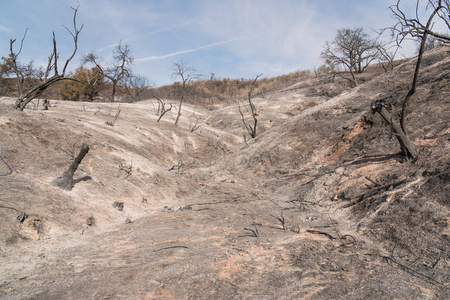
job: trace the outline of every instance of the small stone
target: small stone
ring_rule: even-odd
[[[337,174],[344,174],[345,168],[344,167],[340,167],[336,169],[335,172]]]
[[[116,201],[113,203],[113,207],[120,211],[123,211],[123,208],[124,204],[125,203]]]
[[[331,186],[334,182],[334,180],[330,178],[331,179],[327,179],[324,183],[324,186]]]
[[[131,219],[130,218],[126,218],[125,223],[127,224],[132,223]]]

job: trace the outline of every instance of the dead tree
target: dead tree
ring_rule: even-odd
[[[133,62],[133,58],[130,47],[127,44],[123,45],[120,41],[113,51],[113,57],[115,62],[111,65],[102,65],[101,59],[93,52],[90,53],[84,56],[82,60],[83,64],[90,63],[94,65],[98,70],[100,74],[110,80],[112,84],[112,89],[109,98],[111,102],[114,102],[115,95],[118,83],[122,81],[131,76],[131,71],[130,66]]]
[[[147,78],[143,76],[132,74],[130,73],[125,79],[123,85],[125,89],[126,94],[129,96],[130,102],[134,102],[143,99],[143,96],[145,96],[145,92],[149,90],[148,89]]]
[[[19,99],[23,97],[23,85],[25,77],[20,67],[20,65],[17,59],[21,52],[23,47],[23,43],[26,37],[28,30],[29,29],[26,29],[24,35],[21,40],[20,47],[16,54],[13,49],[13,44],[15,43],[16,39],[12,40],[11,38],[10,43],[10,51],[9,58],[8,63],[9,61],[8,67],[9,71],[13,72],[16,76],[17,88],[19,95]]]
[[[450,41],[450,36],[433,31],[433,20],[437,15],[447,26],[450,30],[450,2],[447,0],[428,0],[427,9],[432,9],[432,11],[428,18],[427,22],[423,24],[419,16],[420,0],[417,0],[416,5],[416,14],[414,18],[408,18],[403,12],[400,7],[400,0],[398,0],[396,5],[390,7],[391,12],[398,22],[392,29],[393,32],[397,34],[397,39],[399,43],[409,36],[419,39],[421,43],[420,46],[412,83],[411,88],[408,92],[403,102],[400,123],[402,129],[405,134],[407,134],[405,123],[408,105],[411,98],[415,92],[420,69],[423,57],[423,54],[426,48],[428,35],[430,35],[442,40]]]
[[[173,62],[172,68],[170,70],[172,73],[172,79],[180,78],[181,82],[180,101],[179,103],[178,112],[175,122],[175,126],[177,126],[179,119],[181,115],[181,111],[182,105],[187,95],[188,84],[193,80],[200,78],[200,75],[196,73],[196,70],[192,67],[188,66],[187,63],[181,60],[177,62]]]
[[[392,13],[397,22],[393,27],[389,28],[396,37],[397,43],[400,44],[408,37],[417,38],[421,42],[415,68],[411,87],[403,101],[399,124],[396,124],[392,117],[387,110],[383,101],[378,101],[372,104],[372,111],[380,114],[390,127],[400,144],[403,155],[408,159],[412,159],[416,157],[417,153],[415,149],[415,145],[409,140],[405,124],[406,121],[407,111],[411,98],[416,91],[417,83],[424,52],[427,44],[427,40],[428,36],[433,36],[441,40],[450,41],[450,36],[433,31],[433,19],[437,16],[450,28],[450,2],[447,0],[428,0],[426,10],[432,9],[426,23],[422,23],[419,16],[420,4],[420,0],[416,1],[416,12],[415,17],[411,18],[407,17],[400,7],[401,0],[398,0],[396,4],[390,7]]]
[[[158,109],[157,113],[159,116],[157,120],[158,123],[167,112],[171,111],[172,107],[173,107],[171,103],[169,108],[166,108],[166,103],[161,99],[155,96],[154,97],[158,102]]]
[[[62,189],[69,190],[69,191],[73,188],[74,184],[73,176],[77,169],[79,165],[83,159],[89,151],[90,147],[86,144],[83,144],[78,155],[66,171],[59,177],[54,180],[52,184]]]
[[[74,44],[74,49],[70,57],[66,60],[61,73],[59,73],[58,66],[58,62],[59,54],[57,50],[57,45],[55,33],[53,31],[53,49],[51,54],[48,59],[47,67],[43,74],[43,77],[36,86],[27,91],[22,91],[22,86],[20,82],[19,66],[18,57],[22,49],[23,43],[26,36],[26,31],[23,38],[22,38],[20,47],[18,51],[14,53],[13,45],[17,39],[10,39],[10,56],[12,63],[12,67],[17,76],[19,93],[16,108],[21,111],[23,111],[27,104],[36,98],[41,96],[44,91],[51,85],[59,81],[72,78],[65,77],[66,70],[70,62],[76,54],[78,46],[78,36],[82,29],[83,25],[79,28],[77,27],[76,20],[76,16],[78,11],[78,7],[76,8],[71,8],[74,10],[73,19],[73,31],[64,26],[63,26],[72,36]],[[53,75],[50,74],[53,70]]]
[[[340,66],[344,66],[350,73],[351,79],[343,76],[339,72],[334,75],[339,75],[348,80],[355,86],[359,84],[356,77],[356,73],[362,73],[368,66],[368,65],[379,57],[379,42],[375,39],[371,39],[363,30],[363,28],[359,28],[353,29],[345,28],[343,29],[339,29],[335,38],[332,42],[326,42],[324,49],[321,54],[321,56],[332,69],[336,69]]]
[[[256,133],[258,118],[257,120],[258,112],[256,108],[256,107],[252,101],[252,94],[254,87],[255,84],[258,79],[258,78],[262,76],[262,74],[258,74],[255,78],[251,84],[248,93],[248,98],[249,108],[246,109],[250,112],[250,113],[253,120],[253,125],[247,123],[245,119],[244,113],[242,112],[240,103],[238,103],[239,112],[240,112],[242,119],[243,124],[249,134],[252,138],[256,138]],[[244,107],[246,108],[245,104]]]
[[[395,58],[398,52],[401,47],[394,41],[390,40],[390,41],[383,43],[379,43],[378,46],[379,57],[378,60],[383,68],[385,72],[387,72],[393,69],[395,65]],[[379,37],[383,36],[384,30],[385,29],[382,29],[379,33]]]

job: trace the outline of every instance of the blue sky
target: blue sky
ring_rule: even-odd
[[[262,72],[267,78],[303,69],[310,69],[321,65],[320,53],[325,42],[333,39],[337,29],[351,27],[363,27],[370,33],[370,28],[378,29],[394,23],[387,8],[396,0],[187,0],[37,0],[0,0],[0,56],[6,56],[9,52],[9,38],[21,39],[26,27],[28,32],[20,59],[24,61],[34,60],[36,65],[45,65],[52,48],[52,30],[56,34],[61,60],[65,60],[72,48],[71,37],[62,26],[72,27],[72,8],[80,4],[77,22],[85,26],[80,34],[78,52],[71,64],[71,70],[79,66],[82,55],[93,51],[107,63],[111,60],[113,47],[120,41],[129,44],[135,60],[133,72],[145,76],[157,86],[172,83],[171,77],[168,70],[174,61],[184,60],[208,78],[211,71],[218,77],[251,78]],[[408,49],[404,49],[402,53],[409,55]]]

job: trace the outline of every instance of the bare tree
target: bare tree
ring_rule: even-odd
[[[133,62],[133,59],[130,48],[127,44],[123,45],[120,41],[113,51],[113,55],[114,63],[111,65],[102,65],[101,59],[93,52],[90,53],[84,56],[82,60],[83,64],[90,63],[94,64],[95,66],[102,75],[111,81],[112,85],[112,89],[109,98],[110,102],[114,102],[114,100],[118,83],[124,80],[131,75],[131,71],[130,67]]]
[[[24,72],[27,68],[23,68],[18,60],[18,56],[20,55],[27,32],[26,30],[17,52],[14,51],[14,44],[17,39],[10,39],[10,51],[9,58],[11,62],[11,66],[17,78],[17,82],[19,94],[16,108],[22,111],[30,101],[42,95],[43,92],[51,85],[59,81],[66,79],[72,79],[65,76],[68,65],[75,55],[78,47],[78,36],[82,29],[83,25],[79,28],[77,26],[76,19],[78,8],[72,8],[74,12],[73,17],[73,29],[71,30],[64,26],[63,26],[72,36],[74,44],[74,49],[70,57],[64,63],[61,74],[58,70],[58,64],[59,54],[57,50],[57,45],[55,33],[53,31],[53,48],[52,52],[48,58],[48,63],[45,71],[41,72],[38,74],[41,79],[34,87],[26,91],[23,90],[23,82]],[[53,76],[51,74],[53,70]]]
[[[178,113],[175,121],[175,125],[177,126],[179,119],[181,115],[181,111],[182,105],[184,101],[188,94],[188,84],[193,80],[198,79],[201,77],[194,68],[190,66],[184,61],[180,60],[180,61],[172,63],[172,67],[170,68],[172,80],[179,78],[181,81],[181,88],[179,96],[180,100],[178,109]]]
[[[370,63],[379,57],[379,44],[376,39],[372,39],[364,32],[362,28],[350,29],[347,28],[343,29],[339,29],[335,38],[332,42],[326,42],[324,49],[321,54],[322,57],[325,61],[332,69],[336,69],[340,66],[344,66],[351,74],[351,79],[345,78],[353,83],[355,86],[358,85],[357,79],[355,73],[362,73]]]
[[[407,158],[415,158],[417,154],[415,146],[409,139],[405,124],[408,106],[411,98],[416,91],[417,83],[424,52],[427,46],[427,37],[432,36],[444,41],[450,41],[450,36],[434,31],[433,26],[435,17],[438,16],[443,23],[450,29],[450,2],[447,0],[428,0],[425,8],[429,13],[426,23],[422,22],[419,15],[421,0],[416,0],[416,12],[414,17],[410,18],[405,14],[400,6],[402,0],[398,0],[396,4],[390,7],[392,14],[397,21],[393,27],[389,28],[396,37],[396,39],[399,44],[408,38],[418,38],[420,42],[420,46],[412,82],[411,87],[404,99],[400,116],[400,125],[394,123],[393,118],[386,109],[384,101],[378,101],[372,105],[372,112],[378,112],[389,125],[398,140],[400,144],[403,155]]]
[[[33,65],[33,60],[26,64],[21,63],[17,58],[20,54],[22,50],[24,41],[27,35],[28,29],[26,29],[24,35],[21,40],[19,49],[16,54],[13,49],[13,45],[16,40],[10,40],[10,52],[8,57],[2,57],[3,63],[0,64],[0,77],[15,77],[16,88],[18,93],[19,98],[23,96],[24,90],[31,88],[33,83],[40,78],[41,80],[43,71],[35,69]]]
[[[172,107],[173,107],[171,103],[170,105],[171,106],[167,108],[166,105],[166,103],[161,99],[156,96],[153,97],[158,101],[158,108],[157,113],[159,116],[157,120],[158,123],[167,112],[171,111]]]
[[[395,58],[401,46],[390,36],[387,41],[382,42],[380,41],[377,45],[378,51],[378,55],[377,59],[383,68],[385,72],[387,72],[393,69],[395,65]],[[382,29],[376,33],[379,33],[378,40],[382,40],[383,36],[387,29]]]
[[[450,0],[430,0],[424,1],[416,0],[416,8],[415,15],[412,17],[407,16],[403,11],[401,7],[401,0],[397,0],[396,4],[389,7],[392,15],[398,22],[393,26],[388,28],[396,38],[397,43],[400,44],[407,38],[419,39],[421,42],[426,34],[425,43],[429,35],[443,41],[450,42],[450,35],[435,31],[433,21],[437,15],[440,22],[445,25],[450,29]],[[427,17],[425,17],[426,21],[425,24],[420,15],[420,11],[425,5],[425,11],[429,13]]]
[[[126,93],[132,102],[142,100],[145,95],[145,93],[148,89],[149,88],[146,77],[139,75],[131,74],[125,78],[123,83],[125,90]]]
[[[252,82],[249,89],[248,94],[248,106],[247,108],[244,104],[243,106],[249,111],[251,116],[253,120],[253,125],[247,123],[245,119],[244,113],[242,112],[240,103],[238,103],[239,112],[240,112],[244,126],[251,137],[254,138],[256,137],[256,133],[258,118],[257,120],[258,112],[255,105],[254,104],[251,99],[254,86],[258,78],[262,76],[262,74],[258,74]]]

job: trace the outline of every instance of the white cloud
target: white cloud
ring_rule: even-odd
[[[321,49],[327,38],[335,33],[330,28],[330,22],[335,26],[342,24],[331,18],[322,19],[316,5],[312,5],[310,1],[299,0],[295,1],[239,1],[210,2],[204,3],[200,9],[199,26],[202,33],[216,39],[227,39],[237,36],[243,37],[238,41],[226,47],[229,52],[247,62],[272,61],[278,66],[273,68],[278,70],[281,63],[288,64],[291,69],[297,69],[303,60],[310,64],[311,59],[319,56]],[[323,34],[332,31],[331,35]]]
[[[7,27],[2,24],[0,24],[0,31],[7,32],[12,32],[13,30]]]

